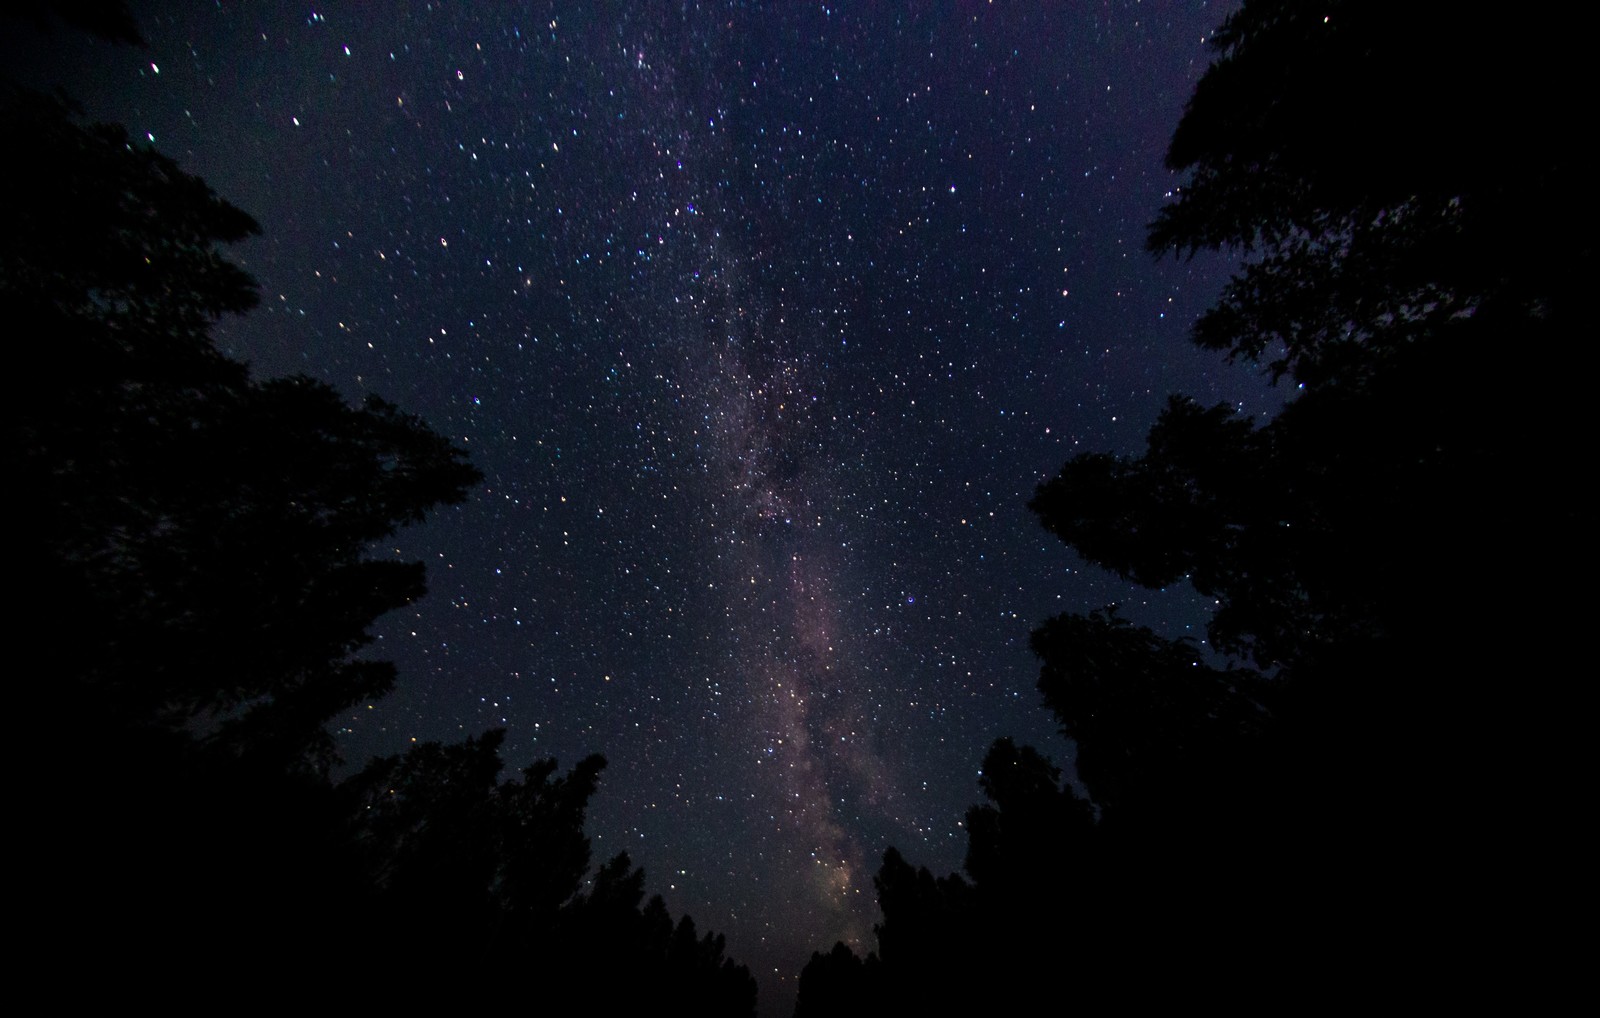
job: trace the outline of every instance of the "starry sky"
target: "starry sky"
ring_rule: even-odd
[[[808,953],[841,939],[867,950],[876,913],[871,877],[887,844],[941,873],[959,868],[982,753],[1001,734],[1032,742],[1064,764],[1072,755],[1039,703],[1028,633],[1047,616],[1121,601],[1126,616],[1170,634],[1203,633],[1204,606],[1192,590],[1137,591],[1086,565],[1035,524],[1024,503],[1076,451],[1135,452],[1169,391],[1269,412],[1279,399],[1259,378],[1188,345],[1187,328],[1227,277],[1224,260],[1156,261],[1143,251],[1144,228],[1177,182],[1160,160],[1228,3],[1104,1],[992,3],[639,2],[633,3],[135,3],[147,50],[58,35],[10,54],[13,73],[61,83],[95,118],[120,121],[261,221],[264,233],[232,253],[262,284],[262,308],[217,328],[218,345],[265,376],[305,372],[354,397],[377,392],[454,438],[486,476],[468,504],[443,510],[375,552],[428,563],[430,596],[378,623],[373,653],[398,663],[399,688],[338,723],[347,761],[504,726],[508,765],[603,752],[610,762],[588,820],[597,861],[626,849],[670,907],[719,932],[761,981],[765,1013],[784,1013]]]

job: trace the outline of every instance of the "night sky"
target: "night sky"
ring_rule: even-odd
[[[992,739],[1010,734],[1067,763],[1072,753],[1039,703],[1028,633],[1048,615],[1120,601],[1132,620],[1203,638],[1203,606],[1192,590],[1138,591],[1083,565],[1026,511],[1032,489],[1077,451],[1136,452],[1169,391],[1269,411],[1279,398],[1259,379],[1187,344],[1187,326],[1216,296],[1228,267],[1218,259],[1156,262],[1143,251],[1144,229],[1176,182],[1160,159],[1228,4],[1029,1],[1014,3],[136,4],[146,51],[61,35],[13,39],[12,73],[59,81],[96,118],[122,122],[262,222],[263,236],[231,252],[261,283],[262,308],[218,327],[217,343],[265,376],[306,372],[349,395],[382,394],[461,444],[487,479],[466,505],[440,511],[378,553],[428,563],[430,596],[380,621],[372,653],[398,663],[398,690],[346,718],[339,736],[347,762],[504,726],[508,767],[601,751],[610,762],[588,820],[596,861],[626,849],[673,911],[727,935],[729,952],[758,975],[766,1013],[786,1012],[800,966],[840,938],[865,951],[877,913],[871,877],[887,844],[940,873],[959,869],[979,762]]]

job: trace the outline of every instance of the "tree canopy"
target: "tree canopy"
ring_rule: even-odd
[[[1349,0],[1313,5],[1254,0],[1228,18],[1211,40],[1217,58],[1198,85],[1172,140],[1166,163],[1186,177],[1148,233],[1152,252],[1231,248],[1252,257],[1194,331],[1199,344],[1253,360],[1267,359],[1272,371],[1309,382],[1373,370],[1395,351],[1462,317],[1485,313],[1542,317],[1561,314],[1585,282],[1578,266],[1593,255],[1593,213],[1570,199],[1582,182],[1581,133],[1573,129],[1562,97],[1581,94],[1578,33],[1562,33],[1537,18],[1465,16],[1439,3],[1393,4]]]
[[[952,1012],[1047,994],[1059,988],[1057,960],[1069,953],[1095,954],[1093,916],[1101,912],[1098,889],[1081,881],[1084,874],[1097,868],[1098,841],[1091,805],[1061,780],[1060,768],[1032,749],[1002,738],[991,747],[983,762],[980,784],[987,801],[967,811],[969,846],[963,875],[936,877],[925,867],[912,866],[895,848],[888,848],[874,882],[883,919],[875,928],[878,948],[863,960],[841,942],[828,953],[816,952],[800,977],[796,1015],[876,1015],[920,1008]]]
[[[1316,986],[1435,988],[1469,958],[1478,966],[1519,951],[1504,935],[1533,921],[1510,887],[1532,858],[1526,844],[1565,845],[1565,775],[1576,772],[1573,698],[1557,677],[1577,658],[1581,603],[1564,594],[1588,526],[1572,450],[1585,413],[1578,375],[1558,366],[1582,335],[1583,288],[1595,265],[1592,204],[1581,200],[1580,137],[1559,97],[1579,94],[1570,40],[1534,18],[1474,16],[1433,5],[1247,0],[1213,37],[1215,60],[1194,91],[1167,157],[1184,178],[1148,232],[1152,253],[1229,250],[1242,266],[1194,330],[1194,341],[1298,383],[1291,400],[1268,420],[1173,395],[1137,457],[1085,452],[1040,486],[1030,504],[1042,524],[1088,561],[1146,588],[1188,583],[1215,603],[1204,643],[1166,638],[1107,609],[1052,618],[1033,633],[1044,702],[1077,747],[1076,774],[1094,807],[1073,799],[1037,754],[998,742],[985,763],[985,791],[998,801],[969,814],[968,876],[939,880],[891,853],[880,875],[880,957],[814,956],[801,1001],[825,999],[827,986],[897,987],[900,978],[981,999],[988,976],[1017,987],[1035,978],[1029,959],[1074,957],[1102,993],[1149,973],[1221,994],[1312,994]],[[901,917],[916,912],[923,928],[963,927],[962,947],[909,944]],[[1490,803],[1522,806],[1513,829],[1484,829]],[[990,774],[1005,759],[1026,780],[992,788]],[[970,930],[1006,929],[1004,951]]]
[[[1089,560],[1147,587],[1187,581],[1218,604],[1207,631],[1213,650],[1236,659],[1224,668],[1195,649],[1109,626],[1105,616],[1055,618],[1036,634],[1046,701],[1080,745],[1080,775],[1110,822],[1120,813],[1207,823],[1218,843],[1319,843],[1307,858],[1339,857],[1355,902],[1392,892],[1398,860],[1459,851],[1485,794],[1543,800],[1572,743],[1535,689],[1508,676],[1554,674],[1575,651],[1578,606],[1554,594],[1585,529],[1570,439],[1584,425],[1580,384],[1524,350],[1564,351],[1581,336],[1581,288],[1594,269],[1593,209],[1576,195],[1579,138],[1550,99],[1572,85],[1565,45],[1532,19],[1447,16],[1433,6],[1250,0],[1215,35],[1216,59],[1194,92],[1167,157],[1186,178],[1150,229],[1151,251],[1227,248],[1246,257],[1243,268],[1195,328],[1195,341],[1297,379],[1296,397],[1267,422],[1174,396],[1138,458],[1082,454],[1038,490],[1032,505],[1044,525]],[[1487,739],[1497,746],[1495,767],[1466,788],[1453,770]],[[1460,915],[1442,875],[1411,887],[1442,915]],[[1388,855],[1375,854],[1353,818],[1329,820],[1352,806],[1391,839]],[[1201,744],[1216,774],[1194,769]],[[1137,772],[1146,780],[1138,802],[1127,784]]]
[[[24,827],[41,849],[24,864],[49,890],[36,930],[65,954],[85,956],[109,994],[170,971],[196,999],[235,1000],[245,991],[277,997],[404,965],[406,978],[368,987],[365,1000],[422,1007],[459,999],[463,975],[488,967],[519,975],[493,991],[520,1004],[582,1004],[616,1014],[667,1001],[703,1014],[754,1014],[755,981],[686,916],[674,924],[659,896],[644,901],[644,875],[622,854],[593,871],[583,820],[605,760],[591,755],[563,775],[554,759],[537,761],[503,781],[499,730],[455,745],[423,743],[334,783],[331,720],[352,705],[383,695],[394,682],[394,666],[362,655],[373,620],[425,593],[423,567],[374,554],[382,541],[439,506],[462,502],[481,477],[449,439],[377,396],[353,407],[328,385],[305,377],[259,380],[212,344],[213,325],[256,304],[255,281],[225,258],[223,246],[259,233],[259,225],[170,160],[111,126],[83,124],[66,102],[7,86],[0,98],[0,127],[19,149],[18,176],[0,204],[0,311],[16,333],[7,433],[13,507],[22,530],[20,630],[40,642],[49,671],[25,684],[26,708],[46,718],[73,704],[72,727],[43,730],[27,745],[45,773],[24,785]]]
[[[444,437],[377,397],[354,409],[328,386],[305,377],[258,381],[212,346],[208,330],[221,315],[246,311],[256,303],[255,283],[222,256],[220,245],[258,233],[257,223],[155,151],[132,143],[118,127],[79,125],[59,101],[11,90],[0,113],[6,131],[31,145],[0,229],[0,312],[25,329],[12,389],[13,439],[30,550],[24,585],[39,594],[40,623],[96,619],[97,639],[62,641],[61,676],[106,719],[197,732],[238,752],[250,747],[324,768],[332,756],[323,723],[338,710],[385,692],[394,678],[390,666],[355,657],[374,618],[423,594],[422,566],[372,558],[368,548],[437,505],[462,501],[479,475]]]

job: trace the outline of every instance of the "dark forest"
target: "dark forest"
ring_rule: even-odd
[[[1039,701],[1062,739],[1042,748],[994,728],[965,820],[962,872],[941,875],[916,844],[878,845],[871,936],[790,959],[799,1016],[953,1013],[988,1007],[1219,1004],[1277,1008],[1539,1001],[1574,955],[1543,918],[1574,881],[1575,696],[1585,512],[1572,461],[1585,382],[1562,344],[1575,339],[1596,256],[1577,148],[1577,32],[1519,17],[1475,18],[1441,5],[1246,0],[1207,38],[1208,61],[1165,151],[1172,196],[1144,210],[1146,258],[1167,269],[1219,254],[1233,267],[1188,337],[1227,371],[1263,374],[1280,396],[1270,414],[1173,392],[1137,452],[1081,448],[1024,500],[1049,554],[1073,554],[1134,590],[1192,589],[1207,607],[1203,633],[1174,636],[1121,603],[1063,603],[1064,613],[1029,620]],[[57,94],[6,82],[0,115],[14,155],[0,232],[0,316],[14,324],[8,439],[18,551],[13,632],[36,648],[20,667],[25,852],[31,956],[95,1006],[136,999],[219,1008],[305,997],[436,1008],[478,1000],[610,1013],[756,1014],[758,982],[718,914],[678,915],[627,850],[598,852],[586,825],[607,759],[542,757],[499,725],[353,760],[345,720],[405,683],[374,627],[425,598],[436,567],[391,553],[401,532],[471,503],[497,484],[464,443],[381,393],[360,399],[310,374],[265,376],[218,345],[228,321],[264,314],[262,288],[229,252],[274,232],[153,145],[83,114],[65,81]],[[820,415],[765,441],[757,537],[781,548],[827,434]],[[145,46],[139,18],[118,3],[63,3],[6,28],[45,50],[84,36],[103,49]],[[798,390],[762,395],[773,419],[788,413]]]

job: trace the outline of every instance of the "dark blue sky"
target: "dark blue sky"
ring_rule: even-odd
[[[1175,182],[1160,159],[1228,4],[1118,3],[161,4],[137,7],[147,51],[63,38],[46,69],[97,118],[121,121],[260,220],[265,234],[234,252],[262,284],[262,309],[218,329],[219,344],[266,375],[306,372],[353,396],[378,392],[457,440],[487,478],[468,505],[441,512],[381,552],[428,563],[429,598],[379,624],[374,652],[399,664],[399,690],[343,722],[347,760],[505,726],[508,765],[600,751],[611,761],[589,819],[597,860],[627,849],[671,907],[722,933],[780,1011],[808,954],[841,938],[866,949],[876,912],[871,877],[886,844],[942,873],[959,867],[979,760],[995,736],[1012,735],[1070,759],[1038,699],[1027,635],[1047,615],[1122,601],[1129,616],[1175,634],[1203,620],[1193,591],[1135,592],[1082,563],[1036,525],[1024,506],[1034,487],[1077,451],[1135,451],[1169,391],[1265,411],[1277,401],[1258,379],[1187,345],[1187,325],[1216,296],[1226,265],[1152,260],[1142,232]]]

